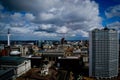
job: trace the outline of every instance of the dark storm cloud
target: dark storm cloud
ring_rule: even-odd
[[[29,4],[34,4],[33,1],[35,0],[0,0],[1,4],[7,9],[11,11],[26,11],[24,12],[28,11],[32,11],[32,6]],[[33,7],[33,9],[34,9],[34,8]]]

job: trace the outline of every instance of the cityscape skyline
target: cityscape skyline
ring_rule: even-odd
[[[88,37],[89,31],[90,31],[96,28],[103,28],[106,26],[110,28],[114,28],[120,30],[119,25],[120,27],[120,1],[116,0],[109,0],[109,2],[106,0],[103,1],[99,0],[53,0],[30,0],[32,1],[24,0],[15,0],[17,1],[11,0],[0,0],[0,40],[7,40],[7,32],[9,28],[10,30],[11,35],[10,38],[12,40],[44,40],[48,39],[57,40],[61,39],[61,37],[65,37],[65,39],[70,40],[88,39]]]

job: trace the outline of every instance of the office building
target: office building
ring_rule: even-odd
[[[118,69],[119,53],[119,35],[117,30],[105,28],[103,29],[95,29],[90,32],[90,36],[88,37],[90,37],[89,44],[90,44],[89,49],[89,75],[90,77],[103,78],[110,78],[118,76]]]

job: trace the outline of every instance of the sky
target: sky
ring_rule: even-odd
[[[58,40],[64,37],[69,40],[75,40],[88,39],[89,37],[89,32],[94,29],[97,28],[103,28],[106,26],[109,28],[115,28],[119,30],[120,33],[120,0],[0,0],[0,40],[7,40],[7,30],[10,29],[11,36],[10,39],[13,40],[48,40],[46,39],[53,40]]]

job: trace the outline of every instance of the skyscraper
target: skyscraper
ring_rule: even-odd
[[[110,78],[118,76],[118,68],[119,52],[119,35],[117,30],[105,28],[103,29],[95,29],[90,32],[90,36],[88,37],[90,37],[89,44],[90,44],[89,49],[89,53],[90,51],[89,56],[89,76],[99,78]]]

